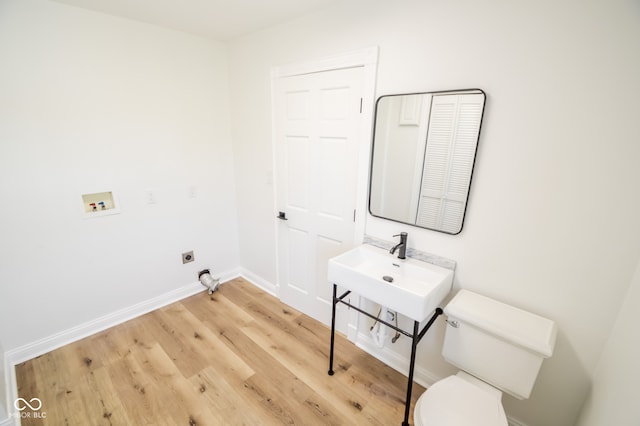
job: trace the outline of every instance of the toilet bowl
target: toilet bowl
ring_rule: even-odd
[[[419,426],[507,426],[508,422],[501,401],[502,392],[462,372],[457,373],[437,382],[419,397],[414,410],[414,425]]]
[[[419,398],[414,409],[414,424],[428,426],[509,426],[501,401],[503,392],[519,399],[529,398],[543,360],[551,356],[555,343],[557,328],[553,321],[475,293],[461,289],[443,310],[448,317],[442,354],[445,360],[460,369],[458,373],[440,380],[428,388]]]

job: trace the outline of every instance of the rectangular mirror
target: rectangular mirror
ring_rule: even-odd
[[[462,229],[480,132],[486,96],[481,89],[461,90],[381,96],[377,101],[375,119],[369,193],[369,211],[374,216],[451,234],[458,234]]]

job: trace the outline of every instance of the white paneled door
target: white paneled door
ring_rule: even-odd
[[[274,81],[274,106],[277,194],[277,207],[285,215],[278,223],[279,297],[285,303],[326,324],[330,324],[331,312],[332,284],[327,281],[327,260],[353,247],[355,235],[355,207],[363,77],[362,66],[279,78]],[[346,333],[347,317],[340,313],[337,317],[337,329]]]

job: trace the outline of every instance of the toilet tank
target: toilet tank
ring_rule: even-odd
[[[450,363],[470,374],[519,399],[529,398],[543,360],[552,355],[557,332],[556,324],[550,320],[467,290],[460,290],[444,309],[447,319],[443,356]]]

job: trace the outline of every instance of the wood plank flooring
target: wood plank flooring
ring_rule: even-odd
[[[242,279],[236,279],[222,285],[214,295],[201,293],[18,365],[16,371],[19,395],[28,401],[35,397],[41,399],[44,419],[23,418],[22,425],[281,425],[399,425],[403,421],[406,378],[356,347],[337,333],[333,376],[327,375],[330,333],[327,327],[286,305]],[[414,384],[413,403],[424,390],[419,384]]]

